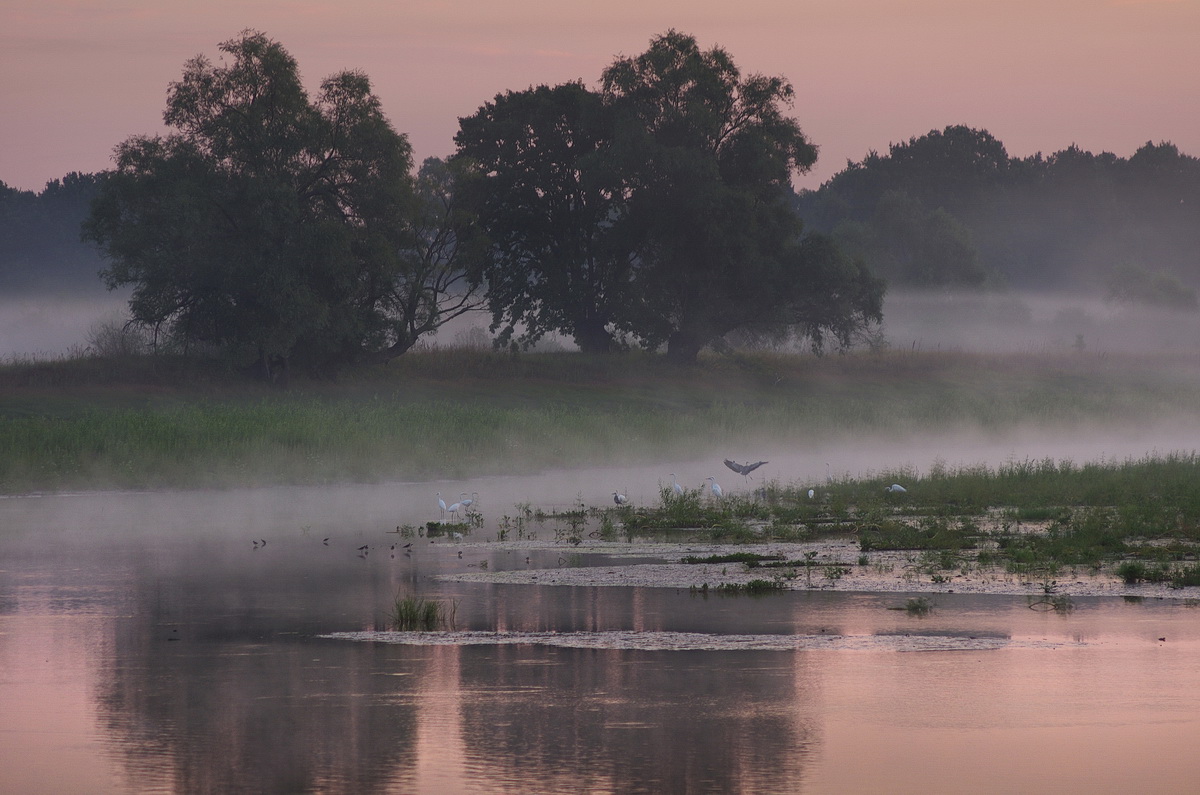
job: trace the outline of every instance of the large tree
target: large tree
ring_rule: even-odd
[[[483,304],[478,276],[474,269],[479,257],[471,252],[482,240],[471,229],[476,219],[462,207],[457,190],[460,180],[455,163],[428,157],[419,170],[415,183],[415,203],[400,252],[399,268],[383,306],[390,331],[387,345],[376,354],[376,358],[390,359],[410,349],[422,335],[434,333],[444,323],[480,308]]]
[[[394,317],[397,285],[406,263],[403,252],[413,247],[411,147],[387,120],[365,74],[343,71],[324,80],[314,100],[302,86],[296,62],[280,44],[253,30],[219,45],[229,59],[216,65],[200,55],[187,63],[181,80],[171,84],[164,119],[173,132],[164,136],[130,138],[117,147],[115,169],[106,181],[85,230],[110,260],[105,276],[110,286],[133,285],[131,308],[134,319],[184,342],[213,345],[258,363],[273,378],[292,363],[327,372],[364,355],[408,348]]]
[[[806,237],[790,205],[792,174],[811,168],[817,151],[786,111],[794,91],[784,78],[741,74],[728,53],[719,47],[702,51],[693,37],[671,31],[653,39],[647,52],[632,58],[619,58],[603,73],[603,93],[617,116],[613,147],[628,188],[630,225],[643,236],[635,281],[640,292],[639,334],[651,345],[665,341],[669,357],[690,361],[708,343],[738,328],[788,325],[805,331],[818,346],[827,334],[846,342],[856,328],[879,318],[883,287],[860,263],[846,258],[828,240]]]
[[[552,87],[543,86],[501,94],[461,121],[457,139],[457,158],[467,177],[459,184],[463,199],[469,203],[487,240],[482,271],[499,342],[516,337],[528,345],[549,331],[570,335],[584,352],[608,352],[615,347],[614,335],[626,329],[632,254],[621,238],[624,208],[620,177],[613,171],[610,115],[601,98],[576,81]]]

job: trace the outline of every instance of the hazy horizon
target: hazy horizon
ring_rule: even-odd
[[[1017,158],[1070,146],[1127,157],[1148,141],[1171,141],[1188,154],[1200,153],[1200,129],[1190,97],[1200,68],[1200,49],[1193,44],[1200,27],[1200,3],[1195,0],[1068,0],[981,5],[938,0],[898,3],[881,0],[820,1],[800,5],[767,0],[739,4],[616,1],[594,9],[519,0],[480,7],[464,2],[395,5],[372,0],[346,2],[167,4],[138,0],[101,4],[73,0],[7,5],[0,13],[0,91],[7,112],[0,119],[0,180],[12,187],[34,191],[72,171],[93,172],[109,168],[113,146],[133,135],[159,133],[168,84],[179,79],[185,61],[199,54],[218,60],[217,45],[247,28],[256,28],[282,43],[297,60],[309,90],[334,71],[357,68],[369,76],[394,127],[410,137],[417,159],[451,154],[459,117],[469,115],[498,92],[579,79],[592,86],[615,57],[643,52],[652,37],[672,28],[695,35],[702,46],[725,46],[743,72],[782,75],[796,88],[794,116],[821,151],[817,166],[796,185],[812,189],[867,153],[955,123],[989,130]]]

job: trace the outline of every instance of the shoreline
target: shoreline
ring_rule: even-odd
[[[586,542],[578,545],[526,540],[458,543],[464,552],[488,550],[529,551],[555,550],[569,555],[607,555],[616,559],[603,566],[578,565],[568,562],[557,567],[504,570],[481,570],[436,575],[439,581],[586,587],[644,587],[686,589],[744,585],[753,580],[778,580],[782,590],[811,590],[878,593],[944,594],[974,594],[1008,596],[1112,597],[1200,601],[1200,587],[1175,588],[1159,583],[1128,584],[1112,573],[1094,573],[1082,567],[1065,567],[1053,576],[1021,576],[996,567],[980,568],[967,557],[960,568],[932,572],[921,561],[921,553],[910,551],[866,552],[867,566],[857,564],[861,553],[856,541],[830,540],[809,543],[779,542],[748,544]],[[785,560],[800,562],[795,567],[749,567],[741,563],[680,563],[687,556],[705,557],[738,553],[783,556]],[[662,557],[662,563],[619,563],[622,557]],[[806,554],[815,554],[810,569],[803,564]]]

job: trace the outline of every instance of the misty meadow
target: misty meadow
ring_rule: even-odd
[[[249,29],[167,76],[166,132],[119,141],[111,171],[69,174],[36,193],[0,186],[0,650],[0,726],[24,760],[0,764],[0,790],[220,792],[929,791],[927,751],[959,789],[1178,790],[1197,773],[1200,549],[1197,256],[1200,245],[1200,161],[1167,142],[1148,142],[1127,158],[1077,148],[1014,159],[989,131],[955,124],[867,154],[812,191],[792,187],[820,153],[795,117],[789,79],[743,71],[730,52],[671,29],[591,78],[502,92],[459,121],[453,155],[418,162],[363,71],[340,70],[306,90],[296,58],[268,35]]]

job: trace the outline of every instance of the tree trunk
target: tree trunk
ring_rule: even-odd
[[[615,348],[614,338],[603,322],[592,320],[578,322],[573,337],[580,350],[585,353],[611,353]]]
[[[708,341],[701,335],[689,330],[677,330],[668,337],[667,358],[673,361],[681,363],[691,363],[695,362],[700,351]]]

